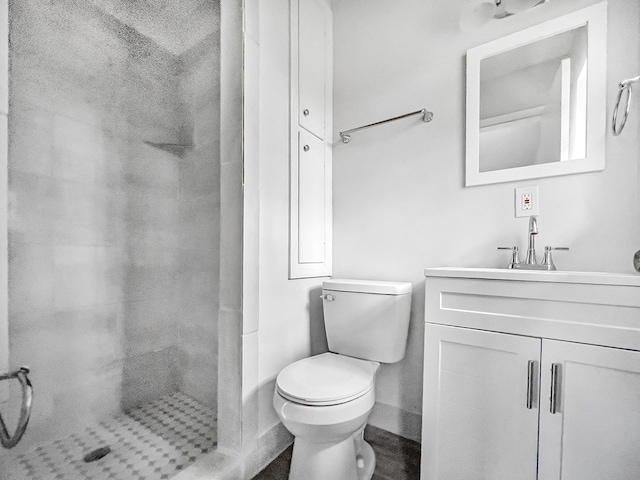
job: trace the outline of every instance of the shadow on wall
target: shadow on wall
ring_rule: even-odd
[[[313,288],[309,291],[309,307],[310,329],[310,333],[311,355],[317,355],[328,351],[328,347],[325,328],[321,295],[322,293],[322,288],[321,286]]]

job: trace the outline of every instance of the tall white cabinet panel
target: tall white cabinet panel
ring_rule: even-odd
[[[540,428],[540,480],[600,480],[604,479],[635,480],[640,479],[640,352],[546,340],[543,343],[543,374]],[[557,376],[555,388],[557,403],[556,414],[550,412],[550,397],[552,377],[550,373],[552,365],[556,365]]]
[[[326,53],[327,37],[326,7],[321,0],[299,0],[298,30],[299,34],[299,42],[298,63],[299,81],[298,96],[299,100],[298,109],[298,119],[299,125],[320,138],[325,139],[325,125],[326,85],[327,57]]]
[[[325,259],[325,223],[317,220],[325,218],[325,184],[324,143],[312,134],[302,130],[299,134],[298,163],[298,246],[298,263],[303,264],[314,264],[323,263]]]
[[[425,328],[425,353],[422,458],[422,478],[426,480],[475,479],[508,480],[536,480],[538,408],[537,394],[539,373],[540,339],[427,324]]]
[[[332,14],[328,0],[290,0],[291,16],[291,35],[290,168],[290,246],[289,275],[291,279],[331,275],[332,245],[332,45]]]

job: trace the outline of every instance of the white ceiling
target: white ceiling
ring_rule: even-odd
[[[140,33],[150,38],[155,42],[173,54],[180,55],[197,44],[218,28],[219,22],[217,15],[219,0],[90,0],[99,8]]]

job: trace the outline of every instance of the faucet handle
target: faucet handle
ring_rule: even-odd
[[[519,253],[519,248],[518,246],[515,246],[511,247],[497,247],[497,249],[502,250],[509,250],[512,252],[511,259],[509,263],[508,268],[511,269],[515,268],[516,265],[520,264]]]
[[[570,247],[560,247],[544,246],[544,254],[542,264],[548,267],[548,270],[555,270],[556,268],[552,258],[551,252],[554,250],[563,250],[568,251]]]

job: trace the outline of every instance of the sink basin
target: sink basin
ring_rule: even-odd
[[[583,284],[640,286],[640,275],[598,272],[558,271],[490,268],[439,267],[426,268],[424,274],[428,277],[450,277],[480,279],[534,281],[556,283],[572,283]]]

